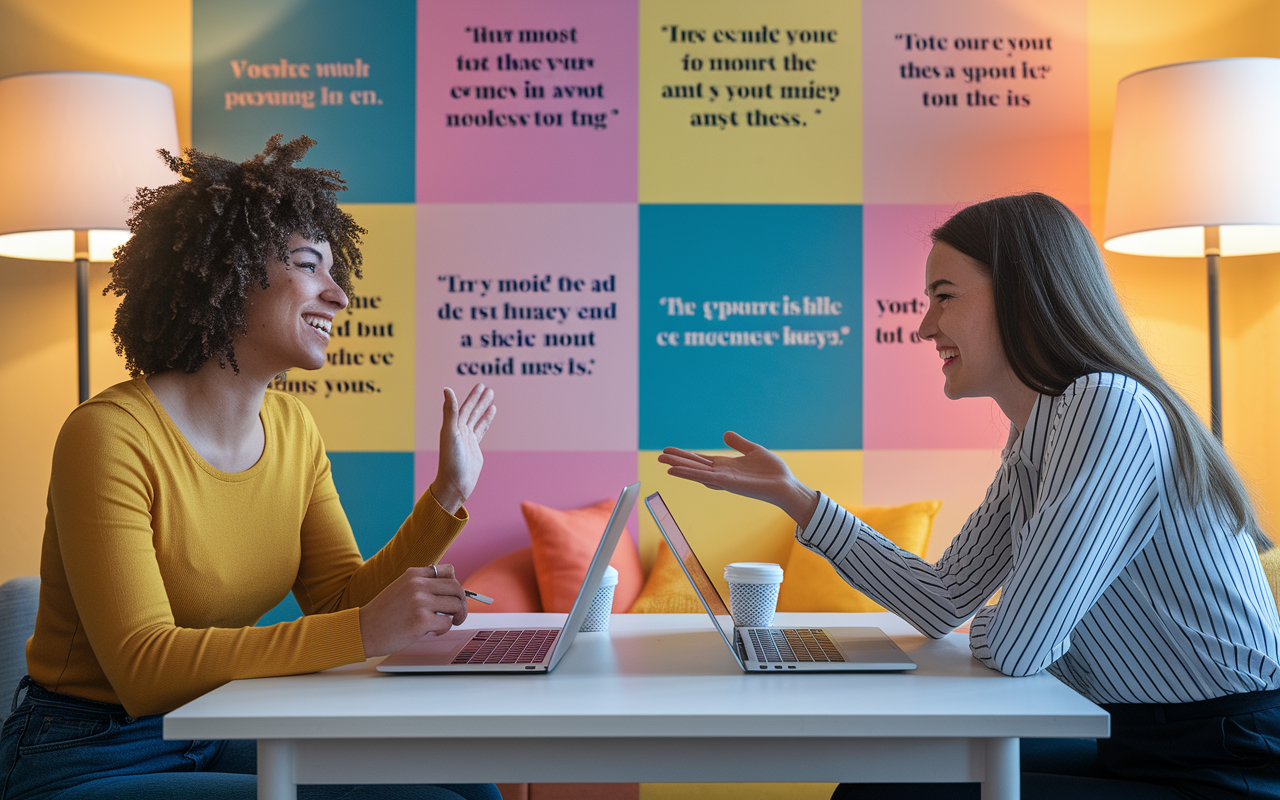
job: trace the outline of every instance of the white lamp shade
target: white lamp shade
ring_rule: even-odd
[[[156,154],[161,147],[176,154],[179,148],[172,90],[161,82],[133,76],[86,72],[48,72],[0,78],[0,255],[68,261],[74,258],[73,230],[90,230],[90,259],[110,260],[111,249],[126,239],[128,210],[138,187],[166,185],[179,179]]]
[[[1221,255],[1228,256],[1280,251],[1280,58],[1234,58],[1168,65],[1130,75],[1119,82],[1113,130],[1104,229],[1104,246],[1111,251],[1157,256],[1199,257],[1204,255],[1204,226],[1220,226]]]

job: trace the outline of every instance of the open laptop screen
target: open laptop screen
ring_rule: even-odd
[[[659,493],[655,492],[646,498],[646,505],[685,573],[693,585],[715,626],[738,663],[745,670],[743,656],[730,638],[734,631],[732,617],[723,599],[696,557]]]
[[[678,560],[679,560],[713,615],[722,616],[730,613],[718,591],[701,565],[661,497],[657,492],[645,499],[648,505]]]

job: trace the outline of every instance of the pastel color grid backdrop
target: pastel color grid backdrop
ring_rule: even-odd
[[[924,312],[923,270],[931,229],[964,204],[1010,191],[1041,189],[1088,216],[1088,132],[1085,0],[1030,2],[693,0],[391,1],[374,9],[325,0],[260,3],[194,0],[193,143],[237,159],[254,154],[271,133],[308,134],[320,142],[303,164],[341,169],[351,188],[341,199],[365,228],[366,269],[323,370],[290,372],[281,383],[311,407],[330,448],[336,482],[365,555],[387,540],[435,474],[443,386],[464,394],[479,380],[496,389],[499,417],[485,440],[485,472],[467,507],[472,520],[447,557],[464,577],[486,561],[529,544],[520,501],[571,509],[610,498],[636,477],[664,493],[715,572],[725,560],[785,560],[777,543],[791,525],[779,511],[667,477],[656,456],[668,444],[723,453],[722,433],[731,428],[782,453],[800,478],[845,503],[887,504],[942,498],[929,556],[939,556],[993,477],[1009,424],[990,400],[946,400],[935,346],[912,336]],[[656,552],[657,530],[640,514],[631,523],[646,565]],[[297,93],[323,88],[345,98],[305,108]],[[309,78],[283,74],[306,62]]]

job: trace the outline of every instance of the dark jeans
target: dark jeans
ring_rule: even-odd
[[[0,800],[34,800],[39,797],[62,800],[165,800],[175,797],[207,798],[211,800],[256,800],[257,792],[255,741],[179,741],[162,739],[162,714],[133,719],[120,707],[47,691],[27,678],[18,689],[27,688],[27,695],[5,722],[0,737]],[[390,800],[397,797],[418,800],[502,800],[494,785],[454,785],[442,786],[389,784],[360,786],[298,786],[299,800]]]
[[[1205,800],[1248,797],[1280,800],[1280,690],[1234,695],[1196,703],[1172,704],[1103,705],[1111,715],[1111,737],[1107,739],[1025,739],[1021,740],[1022,796],[1025,800],[1140,800],[1170,798]],[[831,800],[979,800],[979,784],[959,784],[840,784]]]

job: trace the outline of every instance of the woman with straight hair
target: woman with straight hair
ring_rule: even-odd
[[[1244,486],[1217,441],[1146,356],[1121,309],[1096,244],[1084,224],[1062,203],[1041,193],[995,198],[963,209],[934,231],[924,277],[930,305],[918,332],[938,348],[948,398],[991,397],[1012,423],[1001,467],[979,506],[936,564],[898,548],[825,495],[799,482],[777,455],[731,431],[723,439],[742,456],[720,458],[668,447],[659,458],[672,475],[775,504],[795,520],[797,540],[830,561],[844,579],[930,637],[943,637],[971,617],[971,654],[988,667],[1016,677],[1047,670],[1111,713],[1111,738],[1022,741],[1023,798],[1280,798],[1280,620],[1257,553],[1269,547]],[[978,798],[978,784],[843,785],[833,798]],[[1001,588],[998,604],[984,605]]]

